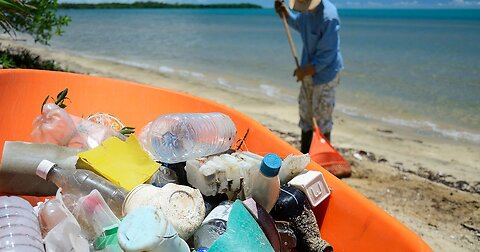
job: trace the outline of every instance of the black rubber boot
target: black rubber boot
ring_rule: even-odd
[[[330,144],[331,140],[331,132],[328,132],[324,134],[324,136],[328,141]]]
[[[309,151],[311,144],[313,133],[313,131],[302,131],[301,136],[301,152],[305,154],[309,153]]]

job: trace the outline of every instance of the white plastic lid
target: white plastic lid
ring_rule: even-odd
[[[50,170],[55,166],[56,166],[56,164],[50,161],[46,160],[42,160],[38,166],[37,165],[36,175],[44,179],[45,180],[47,179],[47,175]]]

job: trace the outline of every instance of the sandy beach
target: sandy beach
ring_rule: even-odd
[[[467,143],[418,135],[414,129],[408,129],[359,118],[340,113],[337,109],[334,115],[335,124],[331,142],[353,166],[352,176],[342,180],[363,194],[420,236],[436,251],[480,251],[480,146]],[[298,116],[296,104],[266,98],[259,94],[228,90],[217,85],[169,75],[103,60],[84,57],[8,39],[0,39],[0,47],[25,48],[45,59],[53,59],[56,63],[69,70],[80,73],[128,80],[175,90],[203,97],[226,105],[242,112],[254,118],[293,145],[299,147],[299,130],[297,126]]]

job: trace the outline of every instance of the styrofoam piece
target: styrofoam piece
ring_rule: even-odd
[[[308,171],[295,177],[287,183],[297,188],[305,193],[312,207],[316,207],[329,196],[331,192],[324,178],[322,173],[318,171]]]

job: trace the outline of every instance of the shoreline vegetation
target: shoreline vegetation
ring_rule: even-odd
[[[128,3],[119,3],[115,2],[107,3],[62,3],[58,4],[58,9],[223,9],[227,8],[256,9],[260,9],[263,8],[259,5],[247,3],[233,4],[196,4],[172,3],[174,4],[159,2],[154,2],[150,1],[146,2],[140,2]]]
[[[59,65],[53,60],[49,59],[43,59],[38,55],[30,52],[30,50],[23,48],[3,47],[0,42],[0,69],[18,68],[27,69],[31,69],[46,70],[55,71],[72,72],[67,68],[63,68]]]

